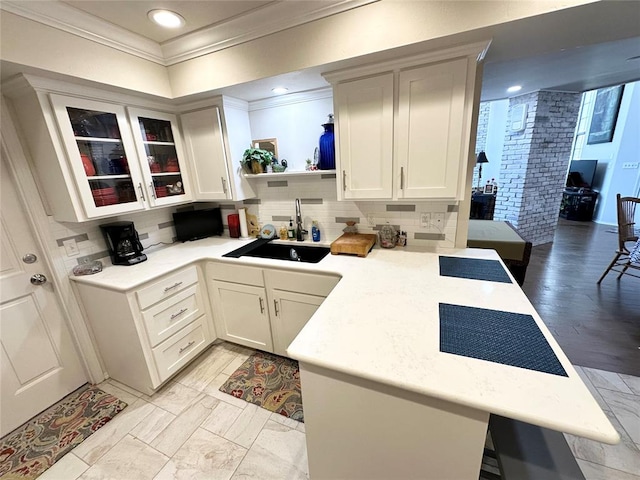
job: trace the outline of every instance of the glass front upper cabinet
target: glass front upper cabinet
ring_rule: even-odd
[[[76,181],[77,190],[88,218],[103,216],[144,209],[144,195],[142,179],[132,138],[123,107],[95,101],[55,95],[51,95],[51,100],[70,163],[70,168]]]
[[[134,136],[139,156],[142,160],[142,167],[143,175],[146,179],[146,186],[150,196],[150,204],[155,205],[165,205],[191,201],[192,197],[187,176],[184,167],[184,156],[180,140],[179,133],[176,129],[177,121],[174,115],[128,108],[131,123],[134,129]]]

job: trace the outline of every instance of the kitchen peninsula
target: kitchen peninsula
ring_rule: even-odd
[[[211,238],[148,252],[148,261],[134,267],[108,267],[97,275],[72,278],[80,286],[93,286],[117,292],[132,290],[159,277],[202,262],[232,268],[255,267],[338,276],[342,277],[286,352],[300,362],[310,474],[311,478],[477,478],[489,415],[493,413],[608,443],[618,442],[618,435],[516,282],[495,282],[439,276],[439,255],[500,261],[495,251],[464,249],[420,251],[409,248],[388,250],[376,248],[365,258],[329,255],[317,264],[250,258],[225,258],[221,256],[243,245],[241,241],[222,238]],[[458,305],[530,315],[567,375],[556,375],[439,351],[439,304]]]

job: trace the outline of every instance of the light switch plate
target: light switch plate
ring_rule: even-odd
[[[369,213],[365,215],[367,220],[368,226],[375,226],[375,219],[373,213]]]
[[[427,212],[424,212],[420,214],[420,223],[421,227],[429,227],[431,222],[431,213]]]
[[[75,239],[73,237],[72,239],[68,239],[63,241],[63,245],[65,249],[66,255],[70,257],[79,255],[79,250]]]

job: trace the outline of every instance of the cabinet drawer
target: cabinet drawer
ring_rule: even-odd
[[[194,284],[164,301],[150,308],[142,313],[151,346],[155,346],[165,340],[204,313],[202,301],[202,295],[198,284]]]
[[[309,274],[280,270],[265,270],[264,275],[270,287],[280,290],[303,293],[320,296],[327,296],[340,280],[339,277],[327,275]]]
[[[234,264],[232,265],[223,263],[209,262],[207,265],[207,278],[241,284],[257,286],[264,286],[264,281],[261,268],[250,267]]]
[[[153,349],[152,350],[161,383],[178,371],[199,353],[206,348],[209,343],[209,334],[204,323],[204,317],[194,322]]]
[[[142,288],[136,292],[140,308],[144,309],[192,285],[198,281],[197,267],[193,266],[183,270],[164,276],[161,280]]]

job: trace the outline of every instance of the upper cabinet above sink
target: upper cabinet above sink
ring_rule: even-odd
[[[336,125],[336,144],[338,179],[338,199],[400,200],[405,199],[463,199],[471,141],[475,134],[472,130],[472,115],[474,104],[480,101],[476,91],[476,64],[489,44],[484,42],[424,54],[382,63],[327,73],[322,75],[333,84]]]

